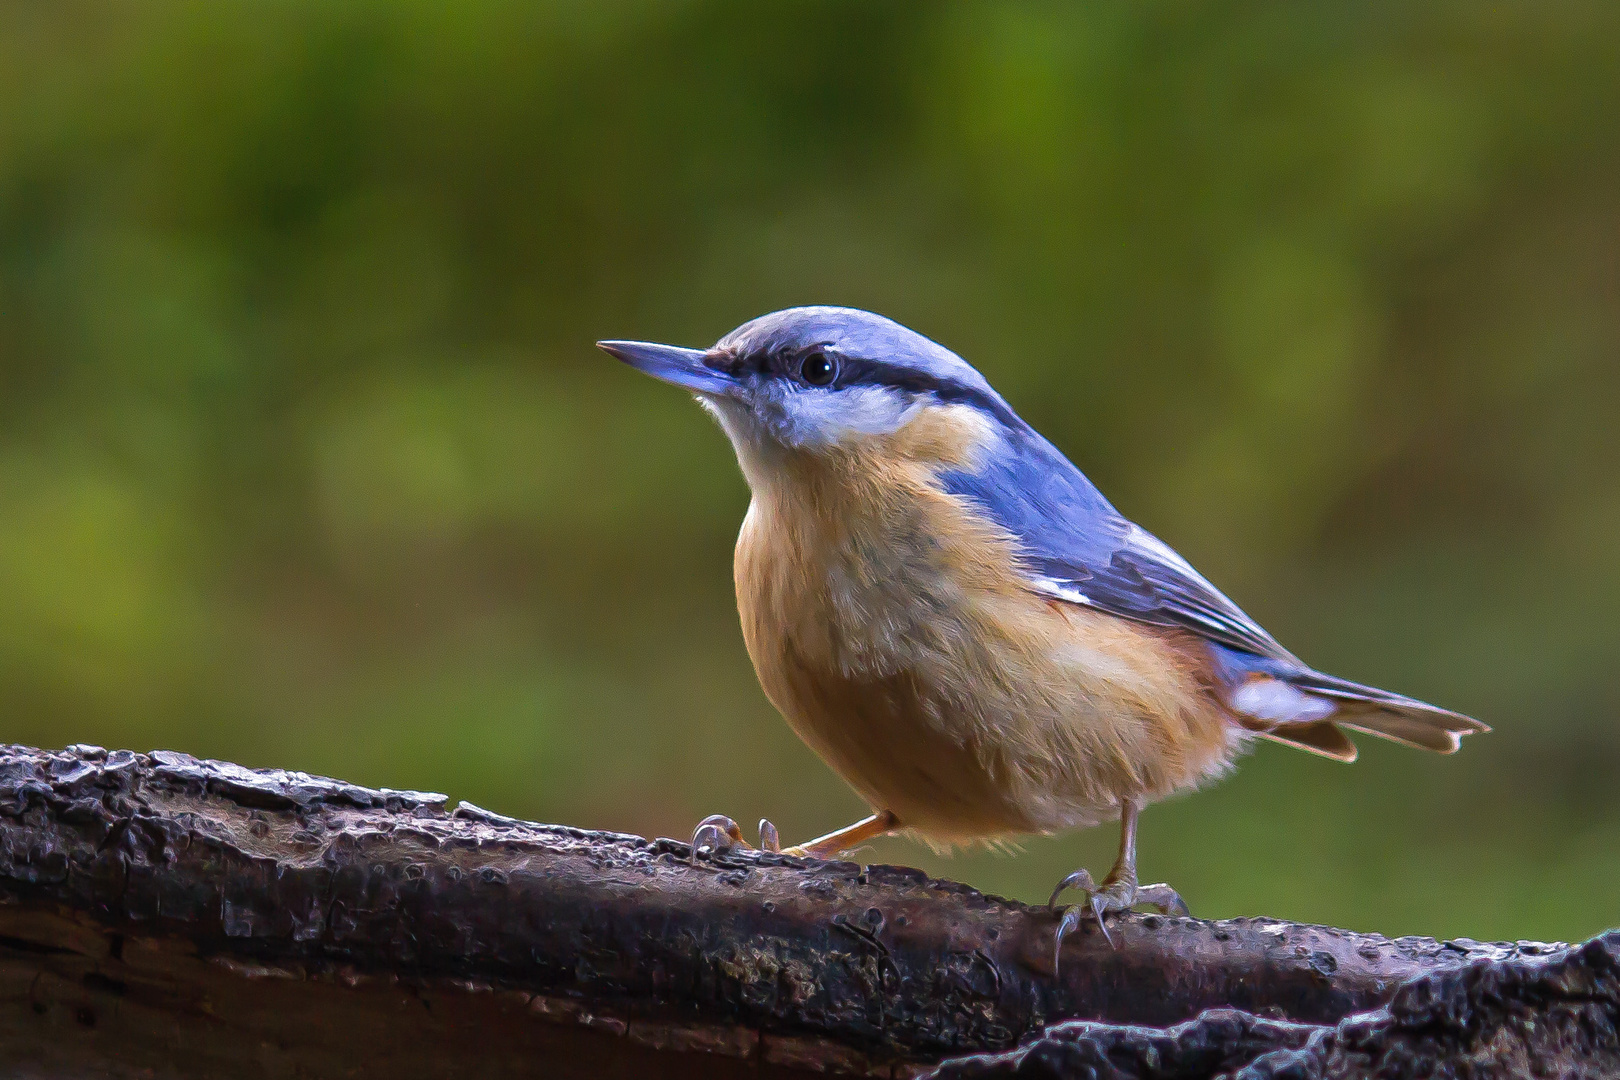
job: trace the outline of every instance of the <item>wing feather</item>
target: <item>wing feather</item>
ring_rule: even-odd
[[[1148,624],[1189,630],[1207,641],[1218,670],[1228,684],[1228,706],[1258,722],[1249,726],[1261,736],[1344,761],[1354,760],[1355,746],[1335,724],[1446,754],[1456,750],[1462,735],[1490,730],[1481,722],[1404,696],[1319,673],[1302,663],[1165,543],[1120,515],[1072,463],[1038,434],[1026,426],[1012,429],[974,468],[940,475],[942,489],[971,502],[1017,542],[1031,589],[1059,600],[1080,604]],[[1279,696],[1282,687],[1295,697]]]
[[[1083,604],[1140,622],[1185,629],[1230,647],[1292,664],[1300,662],[1168,545],[1120,515],[1075,466],[1039,434],[1028,428],[1014,433],[976,468],[942,475],[944,490],[972,501],[1020,543],[1032,589],[1061,600]]]

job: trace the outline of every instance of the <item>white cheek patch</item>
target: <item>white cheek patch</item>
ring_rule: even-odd
[[[899,390],[878,386],[857,386],[835,391],[808,389],[783,393],[774,403],[781,416],[784,441],[799,445],[835,443],[852,435],[877,436],[892,434],[911,420],[924,407],[917,397]]]

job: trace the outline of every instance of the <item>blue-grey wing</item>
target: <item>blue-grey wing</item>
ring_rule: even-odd
[[[940,479],[946,491],[970,500],[1019,541],[1032,587],[1051,596],[1154,625],[1183,628],[1228,647],[1296,665],[1300,662],[1169,546],[1121,516],[1079,470],[1037,432],[1027,429],[1014,433],[974,469],[945,473]]]

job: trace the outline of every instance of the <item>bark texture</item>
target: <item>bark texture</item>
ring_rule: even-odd
[[[1579,947],[1396,939],[1256,918],[1216,922],[1137,915],[1113,923],[1114,949],[1089,924],[1066,943],[1059,979],[1052,976],[1052,914],[903,869],[730,851],[693,866],[686,843],[519,822],[427,793],[371,790],[295,772],[255,771],[169,752],[0,749],[0,1057],[12,1075],[36,1077],[438,1077],[793,1076],[832,1071],[872,1075],[1112,1077],[1347,1076],[1426,1063],[1436,1075],[1510,1076],[1527,1062],[1568,1076],[1620,1074],[1620,933]]]

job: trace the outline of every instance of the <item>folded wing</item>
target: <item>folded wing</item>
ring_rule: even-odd
[[[1340,725],[1411,745],[1447,753],[1456,750],[1461,735],[1489,729],[1478,721],[1423,702],[1314,671],[1287,650],[1169,546],[1119,514],[1073,464],[1039,434],[1027,428],[985,456],[975,469],[942,474],[944,490],[970,501],[1019,541],[1031,588],[1046,595],[1149,624],[1189,630],[1207,641],[1226,692],[1226,703],[1245,728],[1263,736],[1339,760],[1354,760],[1356,749]]]

